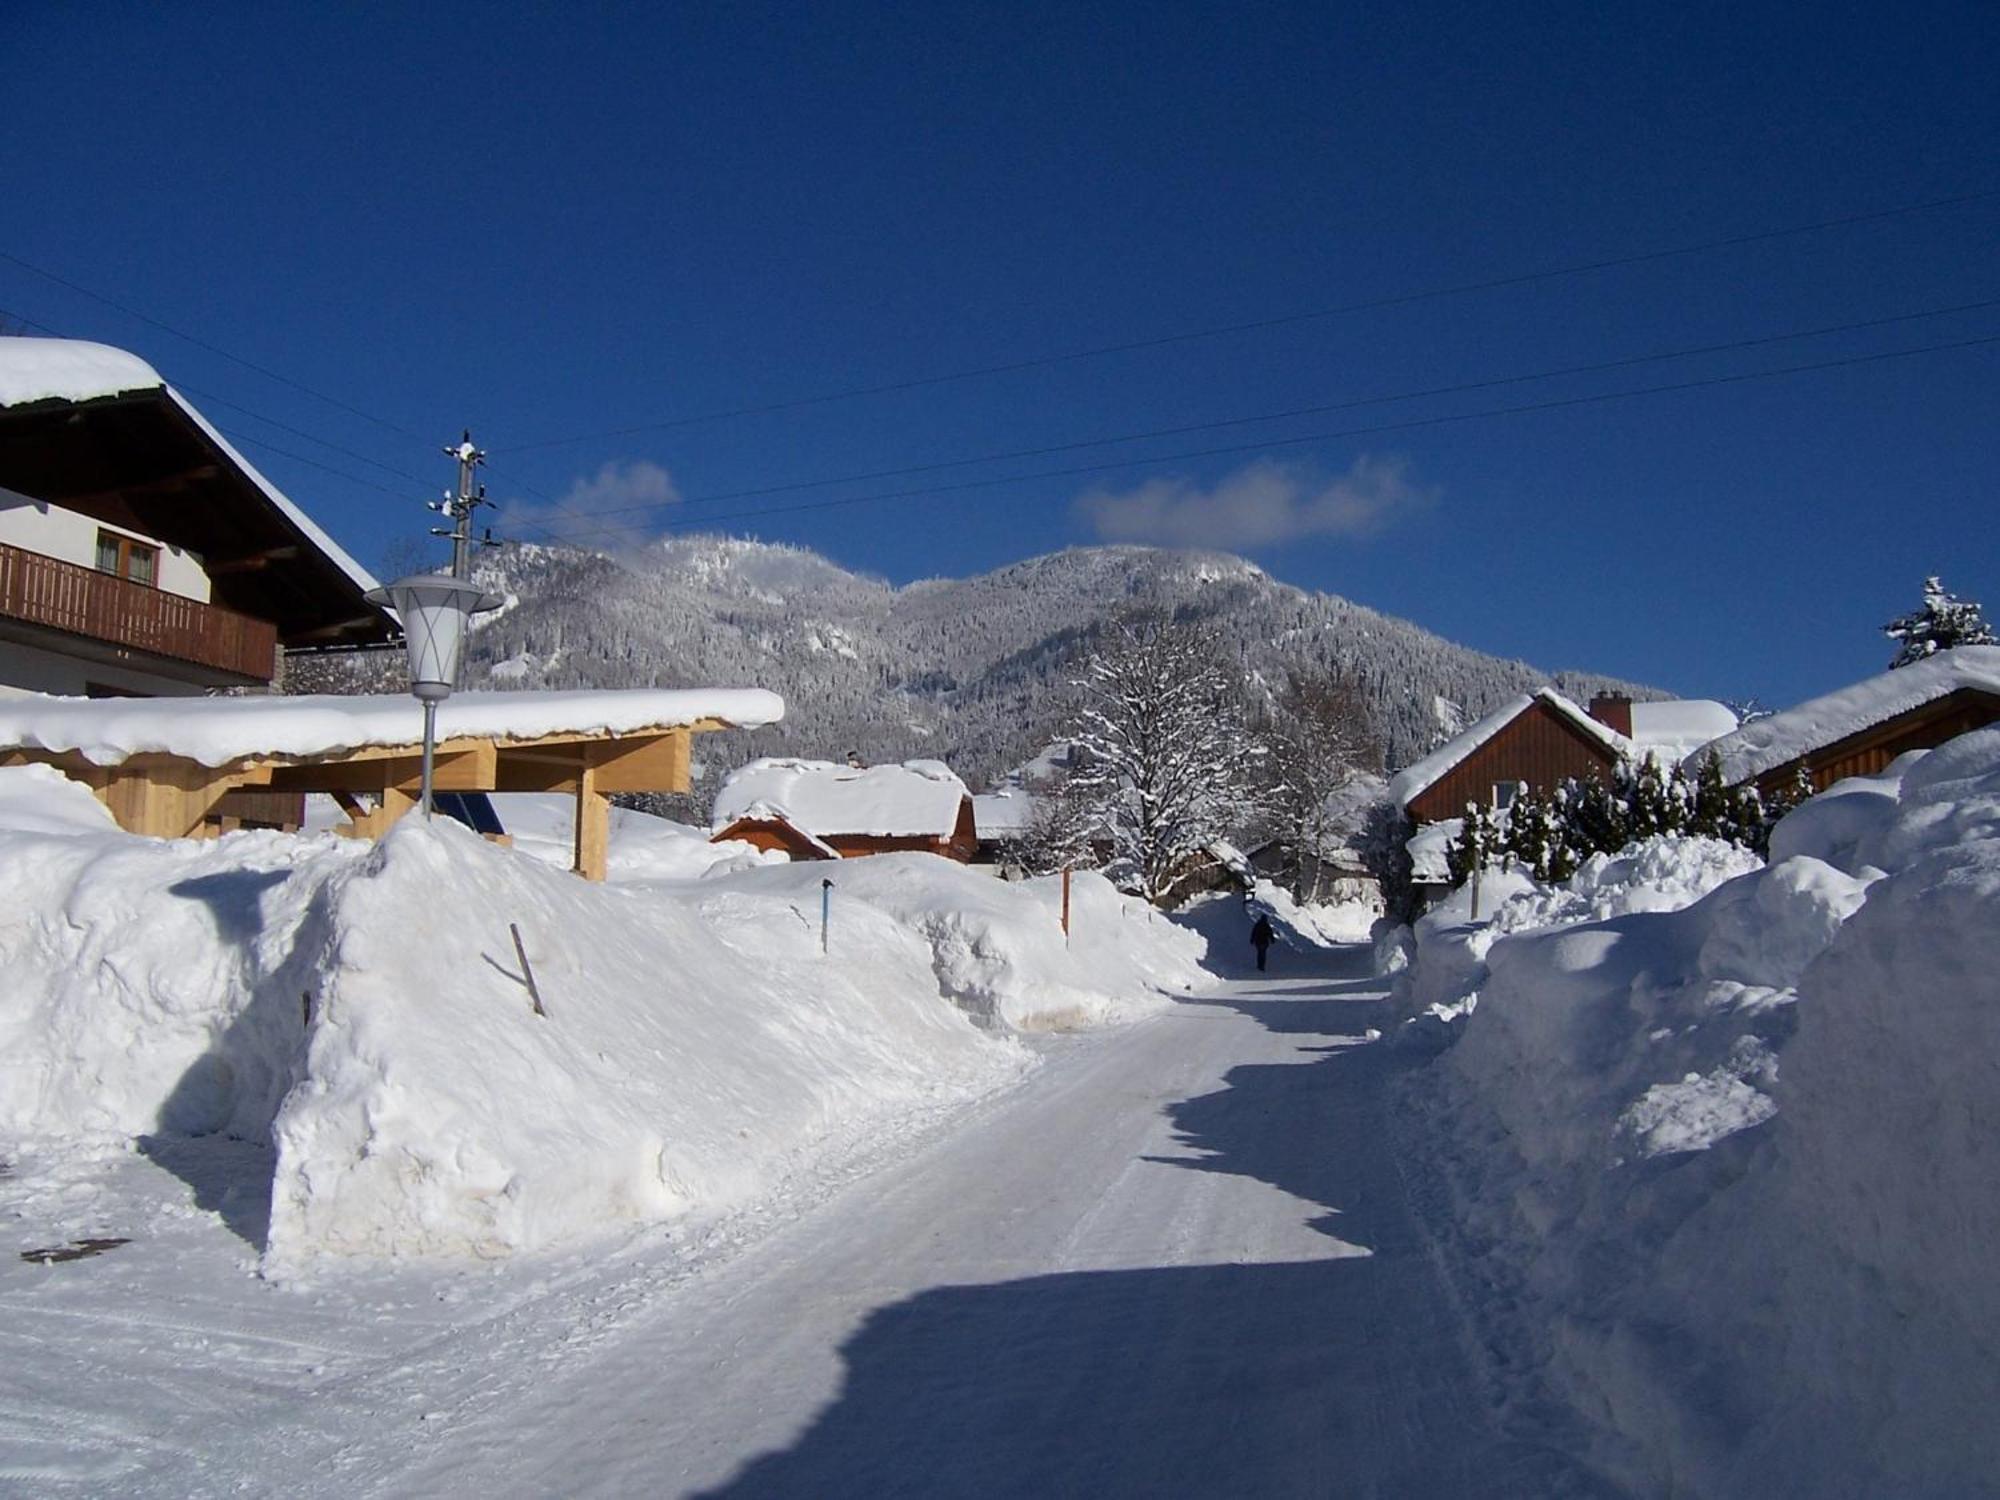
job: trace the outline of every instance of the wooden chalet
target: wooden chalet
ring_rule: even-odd
[[[1737,725],[1734,715],[1723,705],[1704,699],[1640,704],[1619,696],[1599,696],[1587,711],[1550,688],[1511,701],[1392,778],[1387,792],[1416,824],[1433,824],[1461,817],[1469,804],[1501,811],[1530,790],[1547,790],[1567,780],[1608,780],[1621,760],[1652,754],[1669,765]]]
[[[82,341],[0,337],[0,689],[94,696],[187,696],[220,687],[266,687],[278,679],[283,649],[386,644],[397,632],[392,616],[363,597],[376,581],[258,471],[145,362],[121,350]]]
[[[1566,779],[1606,779],[1630,748],[1628,740],[1550,688],[1510,702],[1390,779],[1389,794],[1415,823],[1435,823],[1462,816],[1469,804],[1503,809],[1528,789],[1556,786]]]
[[[1846,777],[1877,774],[1908,751],[1934,748],[1962,734],[2000,722],[2000,646],[1963,646],[1879,675],[1744,726],[1710,746],[1720,758],[1725,777],[1733,786],[1751,782],[1766,795],[1790,790],[1802,769],[1816,792]]]
[[[939,761],[925,760],[871,767],[789,758],[769,758],[753,762],[730,776],[718,794],[712,819],[712,841],[741,840],[767,851],[782,851],[796,860],[850,858],[893,852],[924,852],[964,863],[972,861],[979,847],[972,799],[963,782]]]

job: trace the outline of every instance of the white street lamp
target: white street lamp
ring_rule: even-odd
[[[466,580],[446,575],[414,575],[368,592],[368,601],[391,608],[401,620],[405,633],[412,693],[424,708],[421,786],[422,809],[427,819],[432,813],[436,704],[449,696],[456,684],[469,616],[499,608],[503,600]]]

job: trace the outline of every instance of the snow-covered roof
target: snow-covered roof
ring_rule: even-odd
[[[1736,714],[1721,702],[1695,699],[1658,702],[1636,702],[1631,704],[1632,742],[1642,751],[1655,751],[1665,763],[1677,762],[1719,737],[1732,733],[1739,726]]]
[[[1025,834],[1033,823],[1034,799],[1027,791],[1010,789],[988,794],[978,794],[973,797],[975,826],[982,840]]]
[[[125,351],[89,341],[54,338],[0,337],[0,408],[43,400],[81,401],[163,386],[166,382],[147,362]]]
[[[2000,646],[1964,646],[1940,653],[1915,664],[1886,672],[1748,724],[1710,746],[1720,758],[1724,777],[1732,783],[1746,781],[1961,689],[1974,687],[2000,696]]]
[[[404,746],[422,742],[422,708],[414,698],[402,695],[123,699],[88,699],[34,695],[0,699],[0,746],[80,753],[94,765],[114,765],[141,753],[169,754],[212,767],[259,756],[314,757],[374,746]],[[755,728],[783,718],[783,701],[774,693],[753,689],[460,692],[439,705],[437,739],[480,738],[527,740],[570,735],[637,734],[715,720],[734,727]]]
[[[1611,755],[1620,757],[1632,754],[1632,742],[1590,716],[1584,709],[1550,687],[1513,698],[1393,777],[1388,784],[1387,794],[1397,805],[1405,807],[1458,766],[1537,701],[1543,702],[1571,722],[1579,731],[1600,742]]]
[[[1447,849],[1459,836],[1465,820],[1456,818],[1422,826],[1408,841],[1406,847],[1411,859],[1413,881],[1425,884],[1449,883]]]
[[[860,768],[838,763],[790,758],[760,758],[730,775],[718,792],[713,808],[712,828],[719,831],[740,818],[781,818],[802,832],[820,838],[844,835],[945,838],[952,834],[968,788],[944,763],[929,759]]]

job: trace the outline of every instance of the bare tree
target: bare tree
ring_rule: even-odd
[[[1192,860],[1210,844],[1235,832],[1256,805],[1256,770],[1265,752],[1247,731],[1239,681],[1190,626],[1144,619],[1113,623],[1103,648],[1087,661],[1073,739],[1084,760],[1071,785],[1091,801],[1097,826],[1148,901],[1164,905],[1192,872]]]
[[[1266,763],[1270,786],[1267,802],[1273,830],[1289,849],[1292,893],[1301,903],[1319,900],[1322,870],[1350,840],[1355,819],[1348,794],[1362,778],[1381,768],[1381,749],[1368,727],[1366,704],[1351,685],[1333,677],[1293,670],[1272,708],[1263,734],[1270,752]]]

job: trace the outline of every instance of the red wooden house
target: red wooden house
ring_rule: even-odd
[[[1845,777],[1876,774],[1907,751],[1934,748],[1957,736],[2000,721],[2000,646],[1961,646],[1904,668],[1892,670],[1746,725],[1711,746],[1721,758],[1725,778],[1733,785],[1752,782],[1765,794],[1789,790],[1803,768],[1816,792]]]

